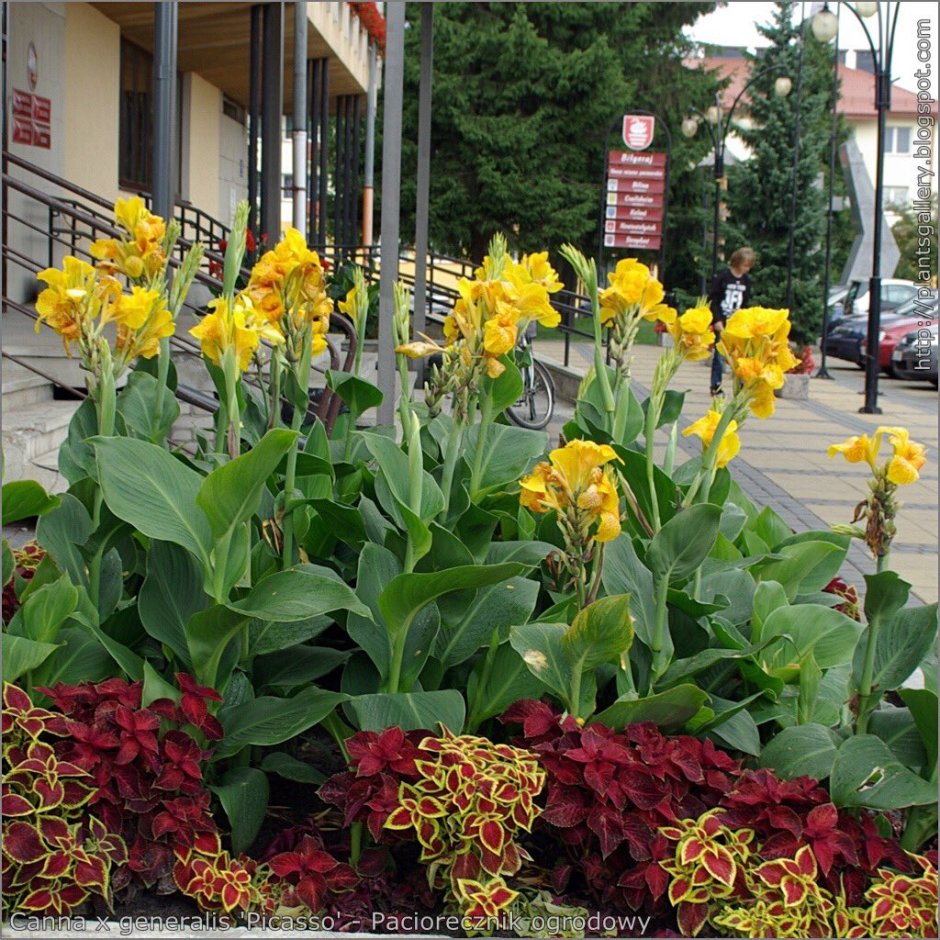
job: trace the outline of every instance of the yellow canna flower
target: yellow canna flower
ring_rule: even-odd
[[[115,305],[114,318],[117,322],[117,335],[116,348],[122,351],[127,361],[138,356],[149,359],[159,354],[161,339],[172,335],[175,331],[175,323],[164,298],[159,292],[134,286],[131,295],[122,295]]]
[[[536,512],[576,507],[581,517],[576,528],[580,531],[597,523],[593,538],[597,541],[609,541],[620,533],[619,496],[613,476],[606,464],[619,458],[611,447],[584,440],[575,440],[549,453],[549,462],[539,463],[531,474],[520,481],[520,503]]]
[[[660,314],[658,318],[667,324],[667,329],[674,342],[675,347],[683,359],[691,361],[699,361],[709,357],[716,336],[710,329],[712,317],[711,310],[707,307],[691,308],[679,317],[672,308],[666,307],[665,312]]]
[[[886,475],[889,482],[899,485],[906,485],[915,482],[919,477],[919,470],[926,464],[925,446],[909,439],[909,432],[906,428],[894,427],[879,427],[877,434],[886,433],[894,452],[888,463]]]
[[[848,463],[867,462],[871,468],[875,469],[876,462],[881,439],[881,430],[879,429],[871,440],[867,434],[849,437],[844,443],[830,445],[827,451],[829,458],[841,453]]]
[[[549,293],[554,293],[562,289],[563,285],[556,272],[548,261],[548,251],[524,255],[520,265],[513,265],[514,268],[524,268],[530,281],[540,284]],[[507,275],[511,281],[511,276]]]
[[[728,318],[722,334],[743,339],[753,339],[766,336],[773,336],[788,321],[789,311],[784,309],[771,309],[759,307],[752,307],[738,310]]]
[[[399,345],[396,349],[396,353],[401,353],[411,359],[417,359],[445,351],[441,347],[432,341],[414,341],[410,343]]]
[[[497,315],[487,320],[484,326],[484,334],[483,347],[486,355],[497,358],[509,352],[515,346],[517,335],[516,325],[519,318],[516,310],[507,304],[501,304],[502,309]]]
[[[724,467],[739,453],[741,441],[737,433],[738,423],[732,419],[728,424],[717,447],[716,462],[717,467]],[[684,436],[694,435],[699,436],[702,442],[704,452],[711,444],[721,419],[721,412],[711,409],[707,414],[689,426],[682,432]]]
[[[218,298],[209,304],[211,311],[189,333],[199,339],[203,353],[216,365],[220,365],[225,352],[234,347],[239,371],[244,371],[248,366],[262,338],[276,344],[284,341],[281,333],[260,315],[245,294],[237,296],[231,310],[225,298]]]

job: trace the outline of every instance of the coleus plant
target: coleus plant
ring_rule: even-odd
[[[203,779],[203,764],[210,753],[195,738],[217,740],[221,734],[217,721],[208,713],[204,702],[217,696],[214,691],[196,686],[189,677],[179,677],[183,690],[178,703],[170,699],[158,699],[142,707],[142,684],[113,679],[95,685],[63,686],[42,690],[65,715],[62,725],[65,736],[57,745],[57,753],[80,769],[93,789],[87,805],[109,830],[122,836],[129,848],[128,864],[120,874],[118,887],[135,877],[163,894],[173,891],[174,849],[190,847],[198,838],[215,834],[217,828],[210,811],[210,794]]]
[[[95,792],[89,774],[75,763],[61,758],[46,738],[67,733],[61,716],[33,705],[25,691],[6,683],[3,690],[3,785],[2,808],[3,898],[10,907],[30,913],[67,915],[91,895],[97,895],[110,907],[112,895],[112,869],[119,869],[128,857],[124,841],[87,810]]]
[[[421,861],[428,865],[428,877],[432,887],[447,887],[466,917],[494,920],[518,895],[506,885],[505,877],[515,875],[528,855],[515,841],[516,834],[530,831],[540,811],[535,801],[546,779],[533,753],[505,744],[494,744],[485,738],[467,735],[455,736],[442,727],[441,737],[425,737],[418,746],[422,756],[414,762],[420,778],[414,783],[402,782],[399,787],[398,804],[385,821],[385,829],[414,830],[422,847]]]

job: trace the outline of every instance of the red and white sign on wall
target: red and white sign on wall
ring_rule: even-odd
[[[16,143],[49,149],[51,145],[51,103],[50,99],[17,89],[13,89],[12,98],[12,140]]]

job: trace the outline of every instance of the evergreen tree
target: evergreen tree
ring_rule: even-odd
[[[752,77],[779,64],[781,68],[757,79],[748,91],[753,127],[738,132],[754,155],[729,171],[730,247],[748,244],[758,252],[758,263],[752,275],[754,303],[769,307],[787,306],[787,274],[793,188],[796,184],[791,318],[794,338],[800,342],[813,339],[821,322],[826,206],[826,195],[821,182],[827,168],[831,111],[831,49],[813,38],[809,18],[803,24],[793,25],[794,0],[777,2],[772,23],[758,28],[771,45],[750,57]],[[792,80],[792,91],[786,98],[774,95],[774,82],[784,73]],[[795,174],[793,164],[797,106],[800,112],[799,157]],[[803,45],[802,74],[800,70],[801,41]]]
[[[938,268],[938,243],[935,227],[926,247],[919,242],[923,236],[919,223],[918,214],[910,204],[901,210],[898,218],[891,229],[900,250],[900,256],[893,277],[912,279],[920,286],[926,286],[928,282],[923,279],[923,271],[928,270],[935,278]],[[931,219],[937,219],[938,198],[934,192],[929,213]]]
[[[492,233],[503,230],[516,250],[552,249],[570,240],[592,255],[597,249],[605,135],[617,118],[634,107],[659,113],[672,130],[673,162],[668,231],[669,283],[684,277],[694,287],[694,233],[700,231],[700,181],[691,169],[708,150],[706,141],[686,141],[677,130],[690,105],[705,106],[715,86],[714,78],[685,68],[682,59],[690,49],[680,30],[715,5],[711,3],[435,3],[430,224],[430,239],[435,250],[480,258]],[[405,239],[413,227],[420,51],[419,4],[409,4],[406,38],[402,186],[402,229]],[[623,146],[616,131],[610,137],[610,148]],[[657,255],[645,253],[643,260],[653,262]]]

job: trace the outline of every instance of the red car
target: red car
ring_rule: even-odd
[[[908,333],[917,327],[918,318],[906,318],[891,323],[883,327],[880,332],[879,355],[879,367],[886,374],[892,377],[897,377],[892,361],[892,354],[899,341]],[[864,358],[867,354],[867,338],[861,342],[861,353]]]

